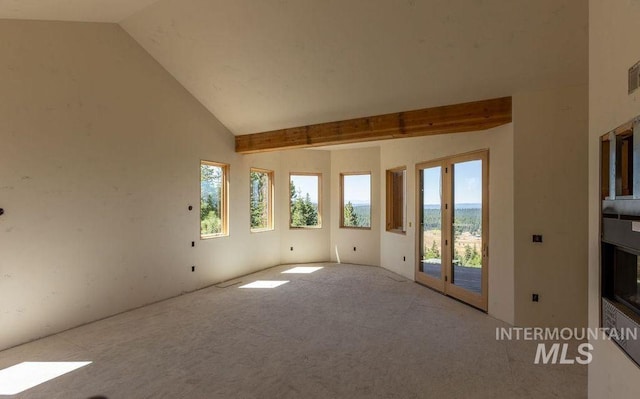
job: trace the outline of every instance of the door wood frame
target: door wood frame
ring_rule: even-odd
[[[418,221],[416,225],[416,248],[415,281],[467,303],[486,312],[488,308],[489,234],[489,149],[484,149],[437,159],[416,164],[416,213]],[[482,262],[481,285],[481,294],[474,293],[451,283],[453,250],[453,236],[452,232],[453,220],[453,205],[454,164],[481,159],[482,163],[482,241],[481,256]],[[441,181],[442,193],[441,197],[442,221],[441,257],[442,261],[440,280],[420,271],[421,263],[423,232],[421,216],[422,210],[421,170],[441,166]]]
[[[415,244],[416,251],[415,280],[417,282],[444,293],[445,289],[444,278],[445,280],[445,270],[441,266],[441,277],[438,279],[425,273],[420,270],[422,261],[421,252],[423,236],[422,213],[421,206],[423,205],[421,183],[422,177],[421,170],[431,168],[440,167],[440,177],[442,193],[441,194],[441,217],[442,237],[448,236],[447,230],[448,226],[446,222],[445,213],[442,208],[442,202],[445,202],[445,197],[447,190],[445,186],[446,180],[444,177],[444,168],[443,159],[438,159],[417,164],[415,177],[416,181],[416,214],[418,218],[416,225],[416,246]],[[443,241],[441,241],[440,250],[442,264],[446,264],[450,256],[449,251],[445,251],[445,246]]]

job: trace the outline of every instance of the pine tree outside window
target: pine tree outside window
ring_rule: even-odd
[[[341,174],[341,201],[342,209],[340,223],[340,228],[354,228],[371,229],[371,174],[367,172],[365,173],[345,173]]]
[[[215,162],[205,161],[201,161],[200,169],[201,173],[201,196],[200,215],[201,239],[206,239],[228,235],[228,212],[227,214],[228,173],[229,165]]]
[[[256,232],[273,230],[273,171],[251,168],[250,173],[250,227],[252,232]]]
[[[290,176],[290,228],[321,228],[321,174],[309,173],[292,173]]]

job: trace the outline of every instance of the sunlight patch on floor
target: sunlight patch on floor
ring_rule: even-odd
[[[275,288],[280,286],[289,282],[290,281],[268,280],[259,280],[239,287],[240,288]]]
[[[88,361],[82,362],[25,362],[0,370],[0,395],[15,395],[43,383],[70,372],[92,363]]]
[[[309,274],[321,269],[323,269],[323,267],[304,267],[300,266],[302,267],[295,267],[282,272],[282,274]]]

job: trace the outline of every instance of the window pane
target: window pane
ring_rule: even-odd
[[[225,201],[225,165],[212,163],[203,161],[201,164],[201,204],[200,209],[201,237],[220,235],[225,234],[225,211],[224,207]]]
[[[342,175],[343,203],[343,218],[341,227],[350,227],[369,228],[371,225],[371,174],[350,174],[348,175]]]
[[[483,188],[482,177],[482,160],[474,160],[454,164],[452,168],[454,185],[453,190],[453,261],[453,268],[452,283],[473,292],[481,293],[482,287],[482,249],[483,245],[482,238],[482,192]]]
[[[271,216],[271,190],[272,172],[252,169],[250,173],[250,206],[251,230],[272,229]]]
[[[442,235],[442,189],[443,185],[442,176],[442,170],[439,166],[421,170],[421,209],[420,222],[422,226],[421,245],[421,259],[420,270],[429,276],[440,279],[442,275],[443,256]]]
[[[290,227],[321,227],[320,206],[319,197],[320,175],[296,175],[292,174],[290,177]]]

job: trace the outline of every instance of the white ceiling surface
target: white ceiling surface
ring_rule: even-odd
[[[0,18],[17,19],[46,20],[71,21],[106,22],[116,23],[158,0],[0,0]]]
[[[520,91],[563,84],[587,84],[587,38],[588,2],[583,0],[158,0],[0,0],[0,17],[11,15],[28,18],[117,21],[191,93],[236,135],[510,95]],[[134,13],[123,19],[125,13]]]

